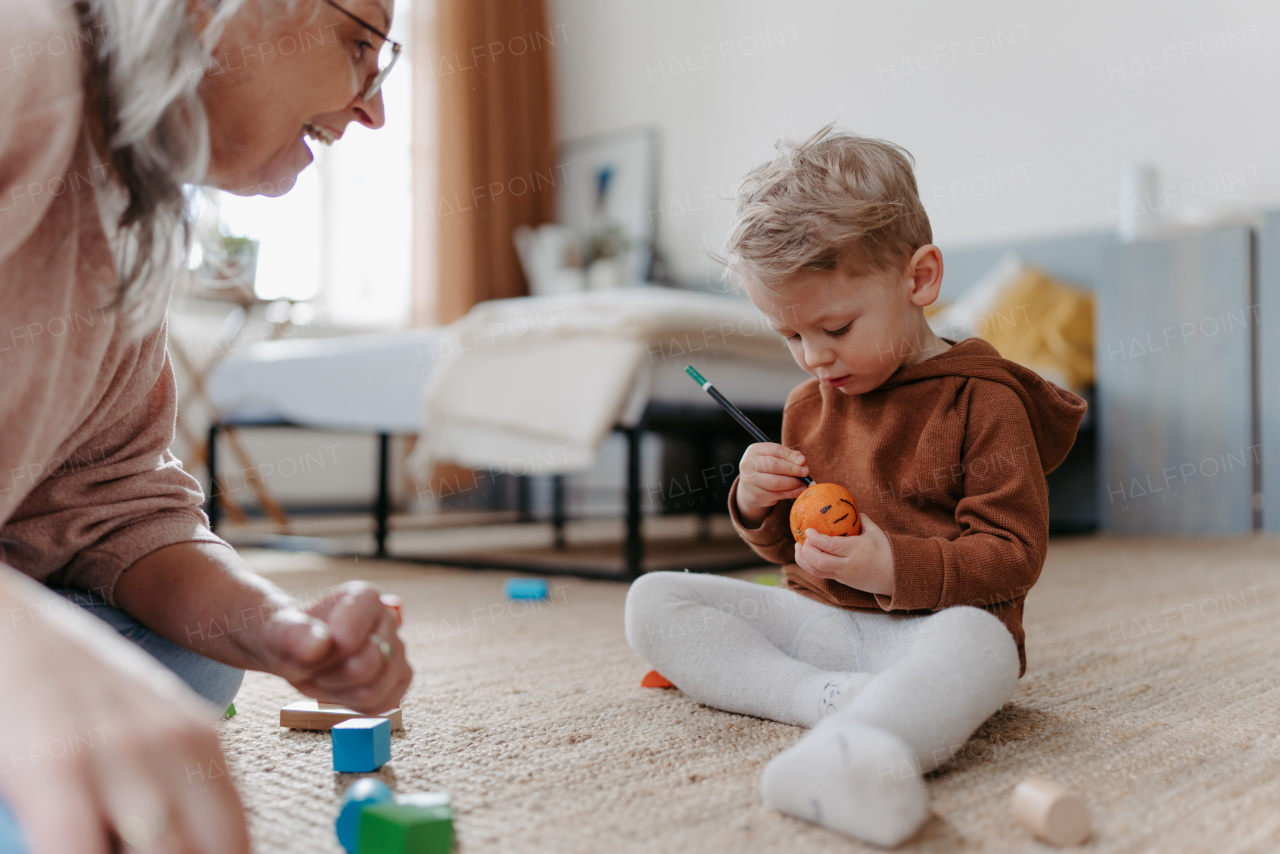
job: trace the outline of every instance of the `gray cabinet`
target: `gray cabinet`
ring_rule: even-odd
[[[1257,408],[1258,430],[1262,448],[1261,478],[1263,527],[1270,533],[1280,533],[1280,211],[1266,214],[1258,239],[1257,289]]]
[[[1083,500],[1078,489],[1051,483],[1051,515],[1091,520],[1103,531],[1140,534],[1229,534],[1264,530],[1280,533],[1280,211],[1267,214],[1257,227],[1240,224],[1124,243],[1108,231],[1023,240],[944,251],[947,268],[946,298],[952,299],[987,272],[1009,250],[1066,282],[1092,290],[1097,301],[1095,339],[1096,381],[1091,415],[1097,428],[1096,472]]]
[[[1261,525],[1262,432],[1256,387],[1260,312],[1254,264],[1255,231],[1243,225],[1115,245],[1099,285],[1095,343],[1099,441],[1099,523],[1104,530],[1128,533],[1208,534],[1249,532]]]

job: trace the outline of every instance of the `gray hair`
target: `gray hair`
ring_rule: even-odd
[[[216,7],[210,25],[198,36],[189,17],[186,0],[76,0],[75,8],[93,46],[87,79],[85,111],[101,125],[107,145],[105,154],[116,179],[127,193],[127,205],[119,220],[117,308],[129,324],[146,330],[158,323],[165,310],[172,277],[190,248],[192,226],[187,186],[204,180],[210,157],[208,122],[198,89],[220,33],[245,0],[200,0]]]

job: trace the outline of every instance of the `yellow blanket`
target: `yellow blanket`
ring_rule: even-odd
[[[981,314],[966,320],[963,329],[934,326],[943,337],[978,336],[992,344],[1002,356],[1031,368],[1049,380],[1074,390],[1081,390],[1094,380],[1094,302],[1092,294],[1058,281],[1036,267],[1023,264],[1001,285],[997,296]],[[938,317],[944,313],[940,307],[930,316]]]

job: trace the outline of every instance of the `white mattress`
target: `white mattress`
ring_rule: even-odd
[[[723,295],[653,288],[642,288],[483,302],[449,328],[455,345],[435,366],[425,396],[424,429],[409,464],[415,476],[426,481],[437,462],[446,461],[473,468],[527,466],[546,473],[590,470],[608,433],[617,425],[634,425],[649,403],[677,403],[713,409],[717,406],[684,371],[690,363],[740,407],[781,407],[789,391],[805,377],[761,314],[748,301]]]
[[[422,396],[441,337],[439,329],[318,339],[262,342],[235,352],[214,369],[207,381],[209,396],[224,420],[249,421],[285,420],[309,427],[406,434],[419,432],[422,425]],[[733,402],[744,409],[781,407],[789,391],[807,377],[798,367],[721,354],[702,359],[695,353],[671,355],[652,364],[639,379],[619,424],[634,425],[650,400],[716,409],[716,405],[683,371],[691,363]]]
[[[422,396],[442,337],[439,328],[340,337],[262,342],[231,354],[212,371],[206,382],[210,398],[224,420],[285,420],[312,427],[406,434],[420,431],[422,420]]]
[[[307,427],[407,434],[424,432],[424,395],[434,367],[450,362],[470,362],[477,337],[469,334],[460,353],[458,326],[343,337],[262,342],[233,353],[213,370],[207,382],[210,398],[224,421],[284,420]],[[626,387],[617,390],[614,424],[633,426],[650,403],[677,404],[713,410],[718,406],[684,371],[691,364],[741,408],[781,408],[789,392],[807,377],[791,360],[781,340],[761,327],[744,328],[736,312],[749,310],[728,305],[728,316],[738,324],[735,335],[705,335],[710,326],[694,326],[700,337],[683,330],[653,340]],[[489,449],[476,456],[455,457],[456,461],[478,467],[500,464],[515,457],[543,457],[545,441],[507,429],[489,430],[489,424],[467,424],[460,429],[471,445]],[[569,471],[589,469],[599,448],[599,436],[581,444],[575,452],[559,451],[552,469]],[[603,354],[614,341],[598,338],[579,342],[584,362],[607,361]],[[590,371],[591,365],[582,363],[575,373],[536,374],[536,385],[558,386]],[[667,295],[646,296],[640,303],[626,303],[627,314],[651,298],[705,308],[706,299]],[[505,407],[511,419],[518,423],[530,418],[543,387],[530,403]],[[536,359],[542,351],[531,334],[512,354],[518,360]],[[509,386],[494,401],[521,396]],[[708,302],[717,312],[725,310],[722,299]],[[595,401],[578,397],[574,407],[592,405]],[[585,383],[584,388],[608,387]]]

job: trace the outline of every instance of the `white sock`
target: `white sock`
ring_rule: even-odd
[[[927,815],[927,793],[921,774],[945,762],[1014,691],[1020,665],[1013,637],[992,614],[972,608],[955,608],[938,612],[915,623],[905,650],[883,670],[836,700],[845,708],[817,725],[807,736],[767,765],[762,783],[763,798],[770,807],[879,845],[896,846],[914,834]]]
[[[927,815],[927,793],[914,752],[905,742],[884,730],[836,716],[813,729],[791,748],[768,762],[761,781],[763,799],[768,807],[878,845],[893,847],[915,834]]]

